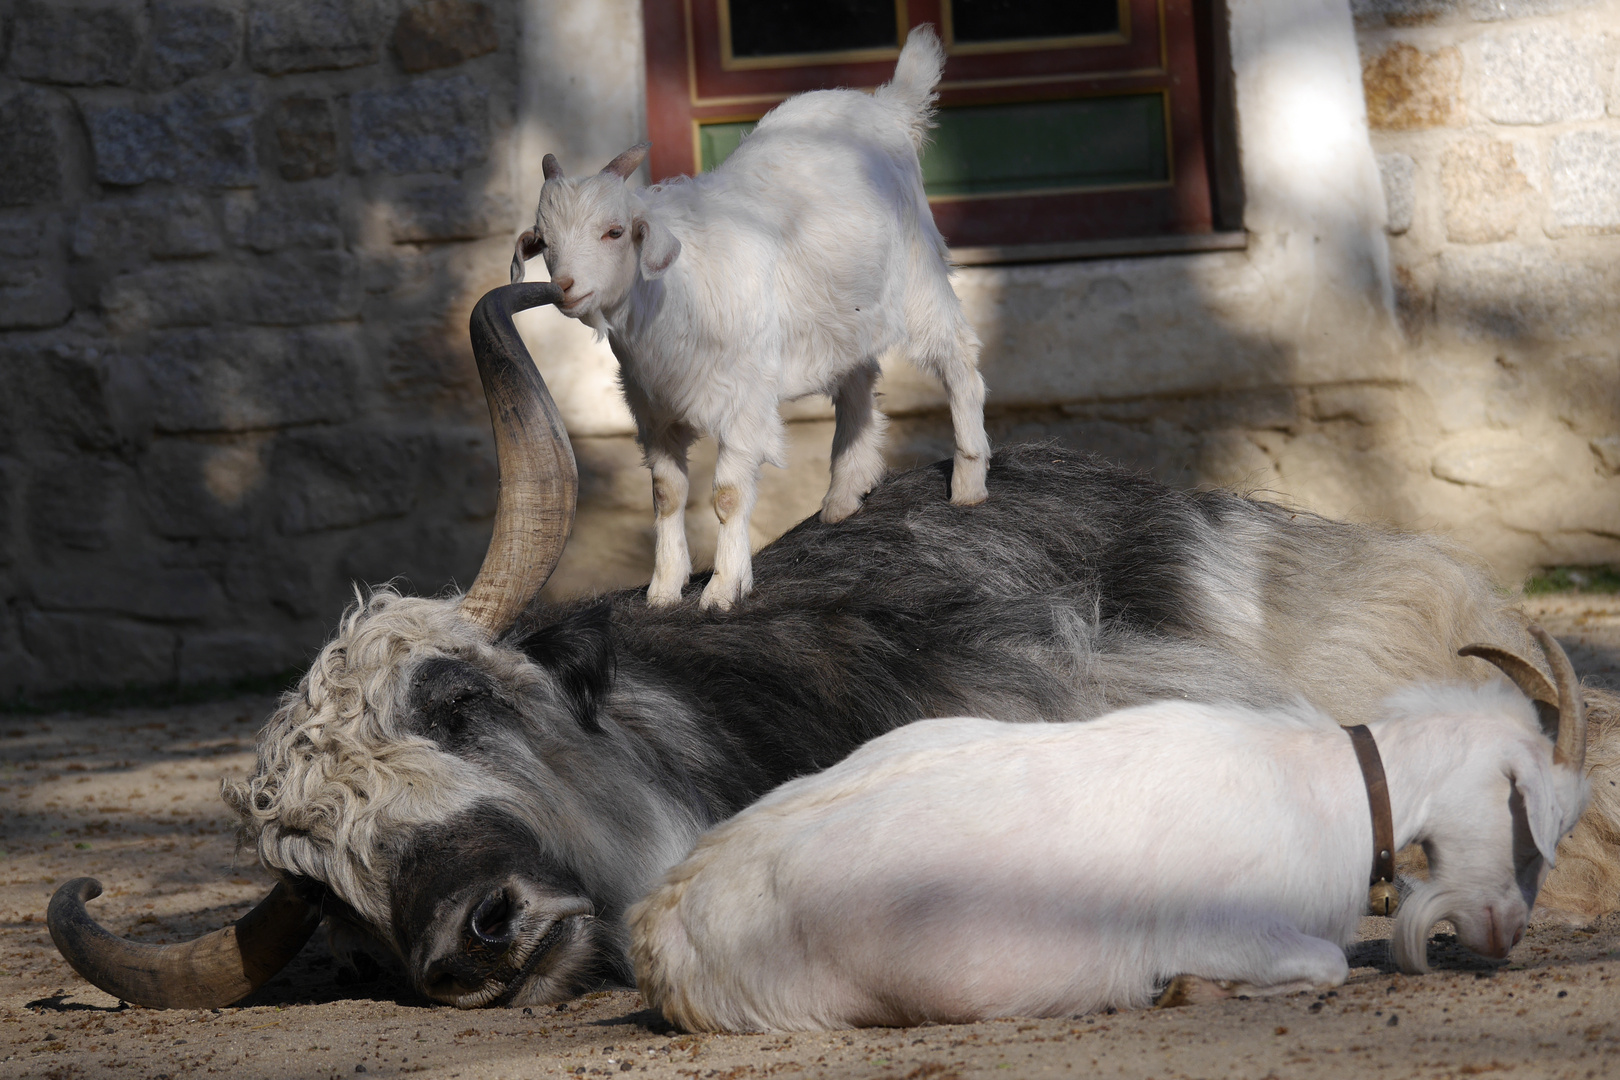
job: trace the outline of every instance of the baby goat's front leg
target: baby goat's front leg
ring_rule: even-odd
[[[692,570],[684,523],[684,512],[689,492],[687,451],[692,437],[682,428],[671,428],[660,432],[647,440],[645,451],[647,463],[651,472],[655,515],[655,565],[648,591],[649,605],[662,606],[677,602]]]
[[[713,576],[701,595],[700,606],[705,609],[718,608],[725,611],[751,590],[752,580],[749,522],[757,496],[758,478],[764,455],[728,442],[722,438],[719,444],[714,483],[714,509],[720,523]]]

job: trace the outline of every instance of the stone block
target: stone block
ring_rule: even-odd
[[[402,88],[363,91],[352,94],[350,127],[355,165],[363,171],[381,171],[395,174],[457,172],[486,160],[489,140],[488,91],[463,75],[441,80],[417,80]]]
[[[67,321],[73,310],[73,303],[68,288],[65,265],[57,258],[36,260],[0,259],[0,329],[41,329],[58,326]]]
[[[6,163],[0,171],[0,206],[16,206],[56,200],[61,195],[63,142],[55,117],[57,106],[50,92],[29,88],[0,102],[0,160]]]
[[[159,438],[152,443],[140,464],[145,505],[154,533],[167,539],[238,539],[252,534],[255,511],[260,503],[267,472],[265,465],[266,434],[256,433],[235,438],[204,441]]]
[[[1387,230],[1393,234],[1403,234],[1411,228],[1415,206],[1415,183],[1416,165],[1411,157],[1403,153],[1379,154],[1377,159],[1387,206]]]
[[[75,86],[128,85],[133,78],[144,35],[143,5],[136,0],[19,0],[13,10],[9,67],[10,73],[24,79]]]
[[[486,4],[469,0],[426,0],[405,9],[401,14],[393,35],[393,46],[404,70],[413,73],[452,66],[494,51],[500,46],[493,10]]]
[[[1459,243],[1487,243],[1511,238],[1515,233],[1532,187],[1517,160],[1513,144],[1493,139],[1469,139],[1454,144],[1445,151],[1441,163],[1441,184],[1444,197],[1445,219],[1448,240]]]
[[[408,405],[413,413],[452,409],[473,414],[484,408],[476,366],[465,332],[458,327],[436,322],[407,322],[395,326],[386,347],[386,358],[382,373],[384,387],[392,398]]]
[[[333,175],[338,165],[337,129],[331,103],[326,98],[295,96],[281,99],[272,114],[272,124],[278,152],[278,169],[284,180],[297,181]]]
[[[271,253],[290,248],[330,249],[344,246],[343,200],[341,191],[327,188],[314,188],[279,194],[241,192],[226,200],[226,232],[233,243],[261,253]]]
[[[28,652],[48,663],[55,687],[103,688],[167,683],[173,681],[175,665],[175,633],[165,628],[102,615],[62,614],[30,612],[23,616],[23,636]]]
[[[278,443],[274,464],[274,488],[280,498],[278,525],[282,534],[293,535],[353,526],[405,515],[415,507],[421,463],[430,445],[425,437],[381,430],[350,428],[290,435]]]
[[[181,0],[156,0],[151,9],[151,51],[148,60],[148,78],[157,86],[174,86],[188,80],[230,67],[240,51],[242,36],[242,16],[236,8],[219,3],[198,3]]]
[[[1607,477],[1620,476],[1620,435],[1611,435],[1590,440],[1589,445],[1597,461],[1600,474]]]
[[[297,251],[259,257],[244,269],[235,290],[234,305],[241,321],[261,325],[294,325],[352,319],[359,315],[363,296],[359,263],[355,256],[345,251]]]
[[[264,330],[194,331],[168,335],[156,342],[144,359],[155,430],[167,433],[243,432],[305,423],[332,422],[348,418],[354,410],[354,377],[363,359],[354,332],[347,327],[320,327],[281,331]]]
[[[187,262],[174,264],[155,264],[136,272],[119,276],[104,285],[100,292],[100,305],[111,327],[118,332],[128,332],[149,327],[156,328],[208,325],[228,313],[231,307],[230,297],[221,280],[221,268],[209,262]]]
[[[1554,220],[1559,227],[1611,231],[1620,228],[1620,135],[1604,129],[1567,132],[1554,140],[1551,164],[1551,206]]]
[[[163,101],[147,103],[138,108],[119,106],[89,106],[84,109],[94,158],[96,179],[104,183],[128,187],[156,179],[207,187],[246,187],[257,183],[258,169],[254,136],[254,94],[251,82],[236,81],[189,88]]]
[[[158,198],[116,199],[82,204],[73,230],[72,253],[76,258],[114,264],[148,258],[189,258],[218,252],[223,246],[212,202],[195,192],[178,191]]]
[[[1476,105],[1490,121],[1505,124],[1541,124],[1601,117],[1604,112],[1604,99],[1594,53],[1558,26],[1536,26],[1487,36],[1480,43]]]
[[[1607,436],[1620,432],[1620,357],[1610,353],[1590,353],[1568,357],[1555,367],[1550,367],[1543,373],[1542,384],[1550,389],[1558,401],[1557,418],[1578,435]]]
[[[42,456],[32,463],[34,467],[26,496],[26,516],[33,545],[39,552],[53,552],[63,549],[82,551],[106,551],[115,532],[113,519],[132,478],[128,471],[116,461],[97,456]]]
[[[1447,126],[1461,121],[1459,90],[1462,67],[1461,55],[1455,47],[1445,47],[1429,54],[1403,42],[1363,61],[1363,80],[1369,123],[1374,128],[1401,130]]]
[[[109,451],[118,449],[124,441],[116,410],[133,396],[112,379],[109,365],[94,347],[78,350],[59,340],[47,348],[41,342],[0,353],[0,396],[14,410],[0,441],[22,429],[27,430],[27,454],[32,459],[51,451]]]
[[[84,568],[40,572],[31,576],[33,597],[41,608],[56,611],[109,611],[138,618],[170,620],[196,620],[218,615],[223,609],[223,591],[208,573],[196,568],[141,565],[123,565],[111,560],[96,566],[100,573],[86,572]]]
[[[272,75],[306,71],[349,68],[374,63],[378,59],[381,33],[378,5],[372,0],[256,0],[249,13],[248,52],[254,69]]]
[[[1395,26],[1412,26],[1429,24],[1455,12],[1464,0],[1351,0],[1352,15],[1359,24],[1385,24]]]
[[[0,568],[15,565],[21,546],[22,498],[24,469],[22,461],[12,457],[0,457]]]
[[[1500,247],[1450,250],[1441,255],[1436,301],[1438,319],[1458,330],[1465,338],[1494,340],[1498,342],[1563,340],[1612,332],[1610,315],[1614,286],[1612,270],[1564,259],[1551,249],[1506,245]]]
[[[225,591],[233,605],[250,607],[263,606],[279,609],[298,619],[307,619],[318,614],[330,598],[320,594],[315,585],[311,568],[320,558],[295,544],[275,536],[261,548],[233,544],[225,569]]]
[[[1555,14],[1573,9],[1592,6],[1597,0],[1467,0],[1467,10],[1470,17],[1477,21],[1501,21]]]
[[[510,201],[503,197],[468,191],[465,185],[453,183],[435,183],[399,191],[392,197],[386,210],[389,235],[396,242],[431,242],[478,239],[509,231],[515,214]]]
[[[302,659],[301,649],[281,638],[247,631],[216,631],[201,633],[182,633],[178,652],[178,682],[184,686],[228,682],[246,677],[275,674],[293,667]]]

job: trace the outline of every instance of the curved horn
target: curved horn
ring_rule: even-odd
[[[82,877],[68,881],[56,890],[47,909],[47,925],[57,948],[77,973],[99,988],[123,1000],[151,1008],[207,1008],[224,1006],[240,999],[269,981],[296,956],[320,922],[320,910],[299,898],[284,884],[278,884],[250,911],[232,925],[189,942],[159,945],[132,942],[105,931],[87,912],[84,904],[103,892],[98,880]]]
[[[652,144],[644,141],[635,145],[618,155],[601,170],[602,173],[615,175],[622,179],[628,179],[640,165],[649,152]]]
[[[1541,647],[1553,672],[1558,694],[1559,721],[1554,750],[1554,763],[1566,765],[1579,772],[1583,769],[1586,746],[1586,716],[1584,700],[1579,683],[1569,659],[1559,643],[1539,625],[1532,623],[1528,628]]]
[[[578,495],[578,472],[571,446],[558,410],[513,324],[514,312],[561,301],[563,292],[549,281],[511,284],[487,292],[472,312],[470,334],[496,437],[500,484],[493,536],[477,577],[460,604],[462,615],[496,637],[506,629],[546,582],[561,555],[572,526]]]
[[[1460,656],[1481,658],[1497,666],[1530,700],[1557,708],[1559,701],[1558,691],[1547,675],[1525,658],[1502,647],[1482,643],[1468,644],[1457,651]]]

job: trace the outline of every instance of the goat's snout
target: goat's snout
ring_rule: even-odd
[[[562,290],[565,296],[573,289],[576,280],[571,276],[567,275],[563,275],[553,279],[553,283]]]

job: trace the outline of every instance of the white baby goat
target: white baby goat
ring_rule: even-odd
[[[1081,723],[1012,725],[977,719],[925,720],[876,739],[824,773],[787,784],[700,839],[692,855],[629,914],[639,989],[667,1018],[691,1030],[799,1030],[1057,1015],[1147,1004],[1168,979],[1199,997],[1275,993],[1341,984],[1349,974],[1344,951],[1367,904],[1373,838],[1368,794],[1351,740],[1331,718],[1305,703],[1272,712],[1169,700]],[[1508,685],[1417,687],[1392,696],[1371,728],[1385,765],[1397,847],[1422,842],[1432,878],[1411,888],[1396,918],[1393,953],[1406,971],[1425,971],[1427,930],[1441,917],[1452,920],[1464,945],[1497,958],[1518,942],[1560,837],[1574,826],[1584,803],[1585,708],[1567,658],[1539,628],[1531,628],[1547,652],[1559,686],[1522,658],[1483,649],[1534,697],[1551,700],[1555,744],[1544,737],[1532,702]]]
[[[647,598],[656,605],[676,602],[692,568],[684,528],[689,444],[709,433],[719,441],[713,502],[720,524],[713,576],[702,595],[702,606],[726,608],[752,587],[749,524],[762,463],[783,464],[783,431],[778,402],[821,392],[832,396],[836,417],[830,487],[822,505],[823,521],[848,518],[884,471],[882,446],[886,422],[873,400],[880,358],[893,349],[942,380],[948,394],[957,445],[950,499],[963,506],[984,501],[989,448],[983,425],[984,384],[976,368],[979,342],[950,286],[945,246],[926,202],[918,159],[943,63],[943,52],[931,28],[911,32],[891,82],[870,95],[852,90],[817,91],[792,98],[769,113],[726,161],[712,172],[635,192],[624,183],[644,158],[648,144],[631,148],[589,179],[566,179],[553,156],[547,154],[535,228],[518,242],[512,280],[521,280],[524,259],[540,252],[565,297],[560,309],[607,336],[620,365],[622,385],[653,480],[656,563]]]

